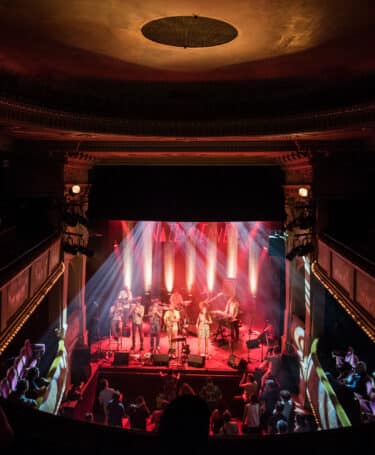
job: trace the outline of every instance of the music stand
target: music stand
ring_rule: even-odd
[[[185,343],[186,341],[186,337],[179,337],[171,339],[172,343],[176,343],[177,347],[175,367],[176,366],[182,367],[183,365],[182,361],[181,360],[181,352],[180,343]]]

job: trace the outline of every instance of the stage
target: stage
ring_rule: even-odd
[[[166,333],[161,332],[159,356],[153,357],[150,351],[150,340],[147,327],[145,323],[144,351],[139,351],[139,339],[136,338],[136,347],[134,351],[130,350],[132,342],[131,337],[120,337],[116,340],[112,337],[105,337],[91,344],[91,360],[100,364],[100,369],[124,369],[136,371],[171,368],[193,374],[195,372],[209,374],[219,374],[236,373],[246,365],[249,370],[255,370],[263,360],[268,350],[268,344],[257,342],[261,334],[261,330],[250,330],[248,324],[241,324],[239,331],[239,340],[232,342],[228,330],[218,334],[216,326],[212,332],[209,343],[209,354],[202,360],[203,365],[195,366],[195,361],[201,357],[198,351],[198,337],[190,332],[186,334],[179,334],[178,338],[187,340],[177,343],[176,358],[168,358],[168,339]],[[182,352],[187,345],[191,355],[184,355]],[[249,344],[256,347],[248,348]]]

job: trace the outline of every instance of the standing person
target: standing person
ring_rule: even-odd
[[[108,424],[112,426],[122,427],[122,420],[125,416],[125,408],[121,400],[121,394],[119,390],[115,390],[113,393],[113,398],[108,404],[107,408],[108,418]]]
[[[110,324],[111,334],[115,339],[116,341],[122,334],[122,324],[123,308],[121,300],[116,300],[115,304],[111,306],[110,311]]]
[[[109,403],[113,398],[113,395],[115,391],[112,387],[109,386],[109,382],[108,379],[104,378],[100,383],[101,390],[100,391],[98,395],[98,401],[100,405],[104,415],[104,424],[108,425],[108,411],[107,407]]]
[[[123,311],[122,316],[122,327],[123,335],[126,336],[130,336],[130,328],[128,328],[128,324],[132,307],[133,297],[132,291],[127,286],[123,286],[125,287],[120,291],[118,298],[121,302]]]
[[[143,351],[143,341],[144,339],[143,328],[144,306],[142,305],[140,300],[136,300],[136,302],[131,311],[132,325],[132,343],[131,350],[135,350],[136,338],[136,331],[138,331],[140,344],[140,351]]]
[[[129,302],[133,300],[133,296],[132,292],[129,288],[128,286],[124,286],[119,293],[118,298],[120,300],[121,300],[123,304],[125,301],[129,301]]]
[[[174,305],[175,308],[179,310],[183,305],[183,299],[182,295],[179,291],[175,290],[174,290],[171,295],[169,299],[169,303]]]
[[[160,300],[155,300],[152,304],[148,313],[150,325],[150,351],[153,353],[160,352],[160,336],[162,317],[162,310],[159,304]]]
[[[180,315],[179,311],[175,307],[174,300],[171,300],[169,308],[164,315],[164,321],[167,332],[168,337],[169,349],[169,354],[174,354],[176,349],[176,343],[171,341],[178,336],[178,324],[180,319]]]
[[[239,301],[237,297],[233,296],[228,299],[228,300],[226,304],[225,311],[226,316],[229,320],[231,329],[231,340],[234,341],[238,341],[239,337],[239,323],[238,319],[239,305]]]
[[[208,306],[205,302],[201,307],[196,323],[196,327],[198,331],[198,354],[208,357],[208,350],[210,331],[210,326],[212,323],[212,319],[210,314],[208,311]],[[202,348],[202,344],[204,344],[204,354]]]

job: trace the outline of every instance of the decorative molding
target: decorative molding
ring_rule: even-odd
[[[221,119],[214,121],[210,119],[156,119],[146,120],[147,112],[139,118],[132,117],[130,112],[119,112],[119,117],[81,114],[49,109],[50,108],[22,103],[3,97],[0,100],[0,118],[3,123],[15,123],[36,125],[66,131],[78,131],[84,133],[96,133],[130,135],[150,135],[196,137],[221,135],[233,135],[238,136],[249,135],[294,134],[298,133],[330,130],[358,126],[363,128],[372,126],[375,119],[375,103],[368,103],[330,111],[286,116],[255,118],[246,111],[240,116],[231,120]]]
[[[64,272],[65,268],[64,264],[60,263],[59,267],[58,267],[39,290],[31,299],[28,303],[24,304],[20,310],[12,320],[0,334],[0,355],[4,352],[14,338],[35,310],[43,300]]]
[[[326,274],[316,261],[312,265],[312,270],[315,276],[330,293],[335,299],[352,318],[356,323],[367,335],[375,343],[375,325],[374,318],[360,305],[353,301],[343,289],[330,278]]]

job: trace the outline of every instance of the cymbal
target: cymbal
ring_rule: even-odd
[[[191,304],[192,302],[192,300],[184,300],[183,303],[184,306],[187,306]]]

